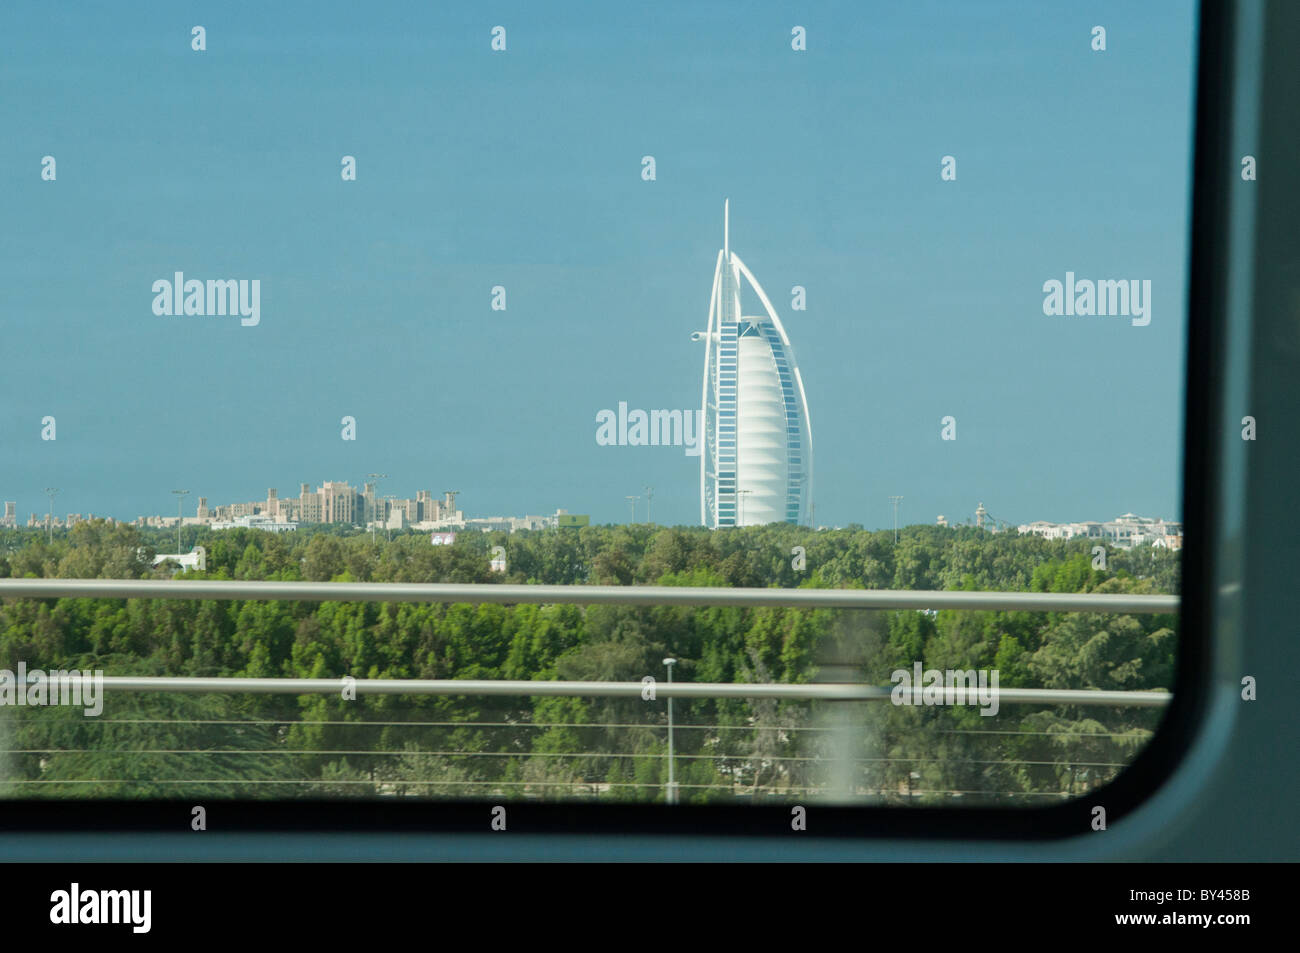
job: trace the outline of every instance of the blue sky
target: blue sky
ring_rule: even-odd
[[[902,522],[967,519],[979,503],[1009,522],[1179,515],[1195,7],[1189,3],[1026,3],[757,3],[563,4],[325,4],[193,3],[5,4],[0,11],[0,498],[43,514],[46,485],[61,488],[55,510],[127,517],[174,511],[174,486],[222,504],[385,471],[384,492],[457,489],[467,515],[587,512],[598,522],[627,520],[626,496],[653,485],[656,522],[698,522],[698,460],[675,447],[598,447],[595,418],[601,408],[698,408],[703,352],[688,336],[704,326],[725,196],[732,201],[732,245],[767,290],[791,337],[805,381],[814,432],[817,524],[891,526],[890,494],[903,494]],[[1042,283],[1071,271],[1085,278],[1151,279],[1153,320],[1044,316]],[[179,270],[191,278],[261,279],[261,319],[155,316],[151,283]],[[941,156],[957,157],[957,181],[940,181]],[[507,52],[490,51],[491,27],[506,26]],[[356,156],[357,181],[341,181],[341,156]],[[807,311],[790,311],[792,286],[807,288]],[[957,417],[957,441],[939,440],[944,415]],[[1090,50],[1093,25],[1107,27],[1107,51]],[[807,51],[791,51],[790,28],[807,28]],[[43,416],[57,417],[57,441],[40,440]],[[42,156],[57,158],[57,181],[41,181]],[[357,418],[357,440],[340,440],[342,416]],[[657,181],[641,180],[641,156],[655,156]],[[207,51],[190,50],[194,24],[207,29]],[[507,288],[507,310],[489,308],[494,285]]]

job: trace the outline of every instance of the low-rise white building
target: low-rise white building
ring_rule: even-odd
[[[168,560],[176,562],[182,570],[191,570],[206,571],[206,549],[201,546],[196,546],[190,553],[182,554],[156,554],[151,564],[155,568]]]
[[[1182,549],[1182,522],[1168,521],[1158,518],[1141,517],[1129,513],[1107,522],[1087,522],[1053,523],[1045,521],[1036,521],[1018,526],[1019,533],[1039,535],[1049,539],[1070,539],[1080,537],[1099,540],[1115,547],[1125,549],[1143,545],[1152,545],[1170,549]]]
[[[285,532],[297,530],[298,526],[297,522],[280,522],[261,514],[236,516],[229,521],[213,521],[210,525],[213,530],[223,530],[239,528],[257,529],[272,532]]]

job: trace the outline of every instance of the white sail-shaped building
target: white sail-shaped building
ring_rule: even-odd
[[[812,435],[803,385],[789,338],[767,295],[744,263],[729,248],[729,202],[724,205],[724,242],[717,258],[706,331],[692,337],[706,342],[703,389],[704,447],[701,456],[701,517],[703,525],[714,528],[783,522],[800,525],[811,524]],[[762,308],[762,315],[746,315],[741,290],[746,285]]]

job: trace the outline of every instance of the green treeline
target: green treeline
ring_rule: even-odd
[[[676,656],[675,682],[862,681],[886,686],[896,668],[998,669],[1002,688],[1169,689],[1173,676],[1176,616],[1051,613],[871,611],[555,605],[469,605],[25,598],[0,602],[0,668],[101,669],[108,675],[465,679],[663,680],[665,656]],[[667,778],[665,700],[504,697],[194,695],[112,692],[98,719],[64,708],[0,709],[0,787],[14,797],[376,796],[663,798]],[[426,534],[380,535],[321,527],[280,535],[253,530],[187,530],[184,546],[204,545],[208,571],[185,576],[212,579],[999,590],[1136,593],[1177,593],[1178,554],[1156,549],[1110,550],[1105,570],[1093,569],[1092,541],[1053,541],[966,528],[910,527],[902,531],[811,530],[775,525],[724,531],[639,525],[500,534],[462,533],[452,546],[432,546]],[[676,776],[683,800],[826,795],[897,799],[918,791],[927,802],[953,795],[1033,803],[1086,790],[1114,776],[1159,724],[1156,709],[1006,705],[992,718],[973,707],[898,707],[885,703],[785,703],[738,700],[676,700]],[[48,540],[40,530],[0,530],[0,577],[139,578],[170,575],[174,567],[149,568],[155,553],[175,550],[175,535],[95,521]],[[490,571],[491,546],[507,550],[507,573]]]

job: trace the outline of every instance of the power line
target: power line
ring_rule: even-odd
[[[653,722],[637,723],[509,722],[415,721],[381,721],[233,719],[219,720],[191,719],[97,719],[85,721],[84,726],[151,724],[173,725],[292,726],[373,727],[523,728],[542,729],[558,728],[575,729],[617,729],[662,728],[661,724]],[[1149,736],[1155,733],[1148,729],[1136,728],[1123,732],[1073,732],[1038,730],[948,729],[932,729],[926,734],[957,734],[1003,736],[1048,736],[1064,740],[1086,740],[1106,738],[1128,738],[1139,741],[1139,735]],[[684,724],[676,722],[676,730],[827,732],[836,729],[820,726],[781,725],[777,726],[699,724]]]
[[[0,754],[228,755],[336,756],[373,757],[518,758],[631,759],[663,759],[661,752],[564,752],[530,751],[483,752],[427,750],[422,749],[373,751],[362,749],[283,750],[275,749],[97,749],[93,748],[59,749],[33,748],[29,749],[0,749]],[[1129,762],[1100,762],[1075,760],[975,759],[908,757],[871,758],[867,757],[840,758],[833,756],[738,753],[675,754],[675,758],[702,761],[828,763],[834,761],[846,761],[857,764],[882,764],[1005,765],[1092,767],[1127,767]]]

